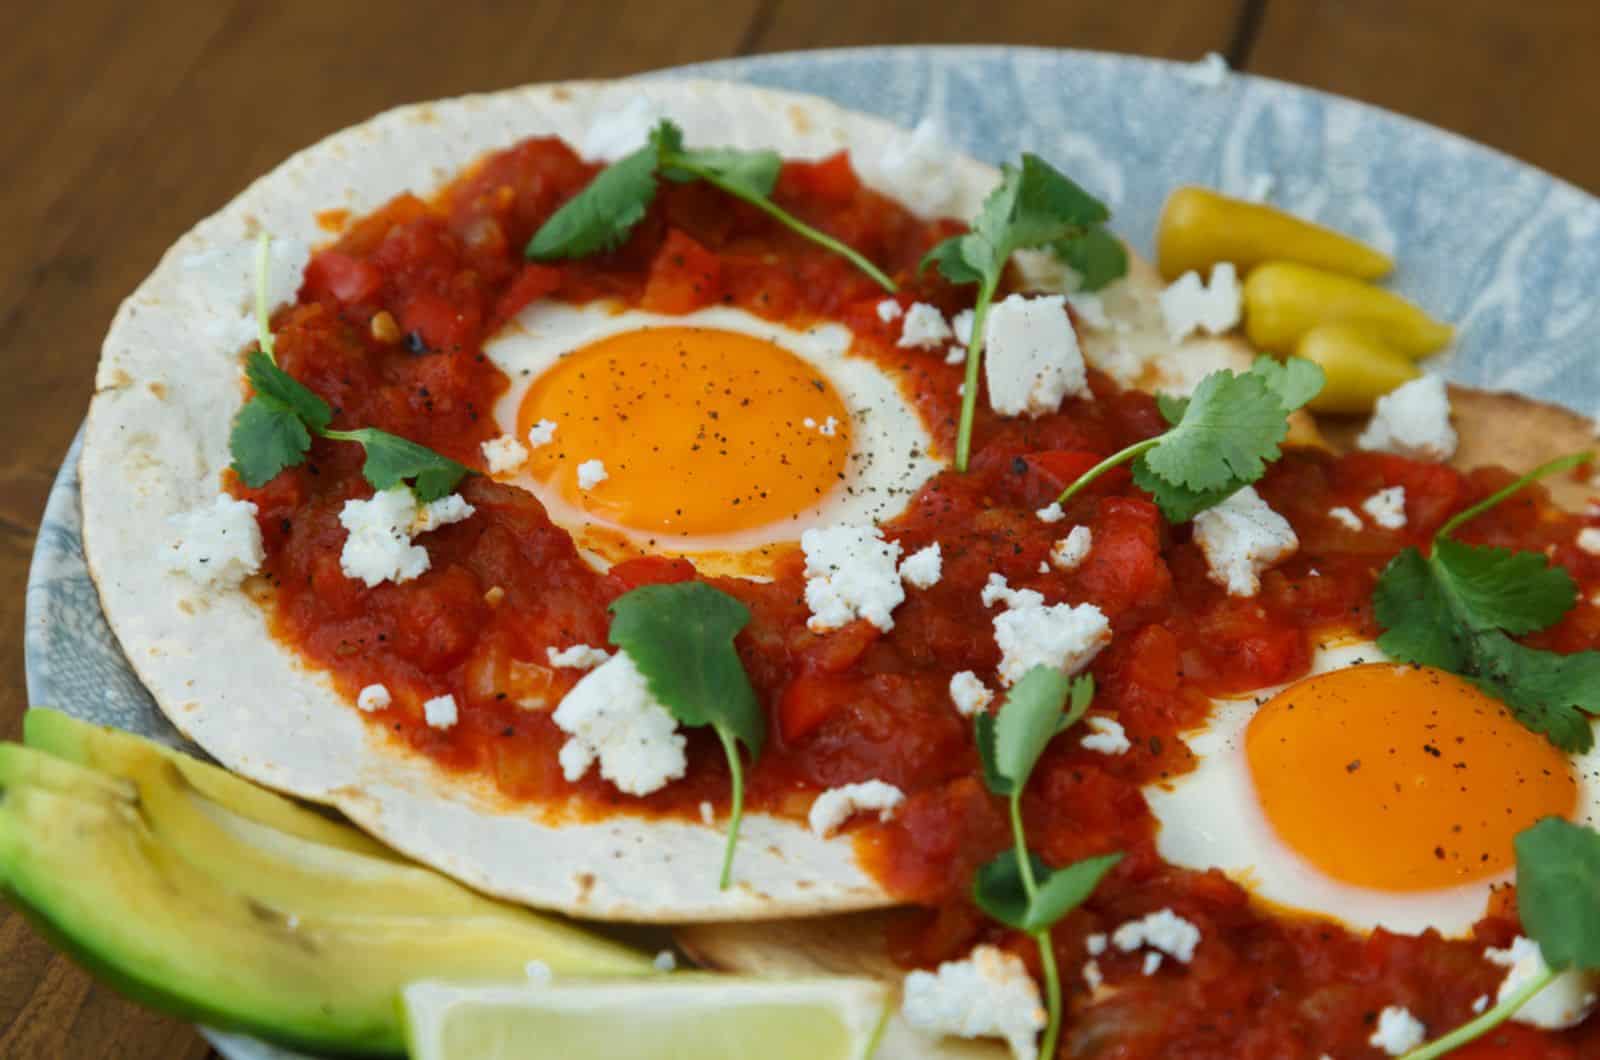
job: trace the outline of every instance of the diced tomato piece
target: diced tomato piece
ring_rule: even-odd
[[[677,583],[693,580],[696,573],[691,562],[680,557],[654,556],[642,556],[620,562],[611,568],[610,576],[620,586],[620,592],[626,592],[644,585]]]
[[[716,302],[722,295],[721,259],[681,231],[674,229],[669,231],[666,240],[652,263],[642,302],[645,309],[671,314],[685,313]]]
[[[846,202],[859,192],[861,185],[846,151],[841,151],[815,162],[795,161],[785,163],[781,171],[776,191],[777,197],[823,200],[833,202]]]
[[[517,277],[497,302],[489,328],[490,333],[495,332],[528,305],[552,293],[560,287],[562,275],[559,269],[543,265],[530,263],[523,266]]]
[[[329,298],[345,304],[354,304],[367,301],[377,294],[383,283],[383,275],[377,267],[368,262],[334,250],[324,250],[313,256],[306,267],[302,291],[302,297],[317,299]]]
[[[785,744],[793,744],[806,738],[840,710],[846,707],[860,695],[857,682],[819,673],[799,675],[785,687],[778,700],[778,725],[781,738]]]

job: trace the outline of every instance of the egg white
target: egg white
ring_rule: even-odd
[[[944,467],[920,416],[893,379],[868,358],[850,355],[854,335],[841,324],[821,324],[802,331],[767,321],[735,307],[713,307],[681,315],[665,315],[631,309],[603,300],[583,305],[536,301],[484,347],[487,356],[512,382],[493,412],[501,431],[516,434],[519,408],[529,388],[563,357],[593,343],[624,332],[661,327],[696,327],[736,332],[773,343],[815,367],[831,383],[849,411],[851,446],[844,477],[812,507],[763,526],[725,533],[688,536],[642,531],[610,522],[569,502],[556,487],[534,478],[525,468],[499,477],[531,491],[543,502],[552,519],[583,543],[583,531],[598,526],[627,539],[644,552],[707,558],[709,563],[696,562],[707,573],[748,573],[749,564],[715,562],[712,557],[737,556],[798,540],[803,530],[815,526],[882,523],[901,513],[925,482]],[[580,455],[605,460],[606,453]],[[600,565],[604,559],[586,552]]]
[[[1380,928],[1414,934],[1431,927],[1448,936],[1465,935],[1484,914],[1491,890],[1514,879],[1514,870],[1451,888],[1402,893],[1365,888],[1329,877],[1278,837],[1260,806],[1245,752],[1245,731],[1256,710],[1288,684],[1259,689],[1245,698],[1215,700],[1207,725],[1182,737],[1198,761],[1192,773],[1145,787],[1144,794],[1160,824],[1156,846],[1164,860],[1193,870],[1218,869],[1266,902],[1339,921],[1353,930]],[[1393,662],[1375,644],[1361,639],[1318,645],[1309,673],[1320,674],[1364,663]],[[1570,756],[1578,786],[1576,818],[1589,826],[1600,820],[1600,750]]]

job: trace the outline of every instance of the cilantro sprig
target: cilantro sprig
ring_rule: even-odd
[[[1600,971],[1600,833],[1556,817],[1547,817],[1519,834],[1514,841],[1517,866],[1516,878],[1518,911],[1526,935],[1538,945],[1547,970],[1474,1019],[1404,1055],[1403,1060],[1435,1060],[1476,1039],[1513,1017],[1521,1008],[1565,970]]]
[[[1050,934],[1051,928],[1086,899],[1122,856],[1121,852],[1085,859],[1053,871],[1028,848],[1021,810],[1021,793],[1050,740],[1075,725],[1086,712],[1095,692],[1092,678],[1083,676],[1074,679],[1046,666],[1035,666],[1014,685],[997,714],[979,713],[974,718],[975,734],[986,785],[992,793],[1007,798],[1014,845],[979,870],[973,884],[973,898],[980,909],[1004,925],[1031,935],[1037,944],[1046,983],[1048,1022],[1040,1056],[1054,1057],[1062,1016],[1061,986]]]
[[[601,171],[584,189],[557,210],[534,235],[525,249],[527,258],[541,261],[580,258],[620,245],[645,215],[658,190],[658,178],[677,183],[703,181],[759,209],[790,230],[844,258],[892,294],[898,289],[894,281],[858,251],[798,219],[771,199],[782,166],[781,157],[774,151],[747,151],[730,148],[686,149],[680,127],[665,119],[652,130],[647,144]]]
[[[418,499],[426,503],[450,493],[471,469],[419,444],[372,427],[345,431],[329,429],[333,411],[326,401],[276,364],[274,339],[268,319],[267,284],[270,239],[264,232],[258,239],[255,266],[255,314],[258,348],[246,356],[245,372],[254,392],[235,418],[229,437],[233,469],[249,488],[260,487],[286,469],[304,462],[313,436],[355,442],[365,447],[364,478],[379,491],[409,480]]]
[[[743,810],[743,773],[738,746],[741,742],[755,761],[765,740],[765,715],[732,641],[752,617],[746,605],[703,582],[687,582],[642,586],[625,594],[611,603],[610,641],[625,651],[644,677],[652,693],[682,726],[712,726],[720,739],[728,761],[732,785],[732,812],[719,886],[728,888]]]
[[[1593,453],[1582,452],[1548,462],[1451,519],[1435,534],[1428,556],[1412,546],[1399,553],[1381,573],[1374,595],[1375,616],[1384,630],[1377,641],[1381,649],[1400,661],[1436,667],[1464,677],[1504,704],[1522,724],[1567,752],[1588,751],[1594,743],[1588,715],[1600,707],[1600,650],[1564,654],[1528,647],[1513,639],[1554,625],[1575,603],[1577,593],[1571,576],[1542,553],[1464,544],[1451,536],[1461,527],[1535,481],[1593,460]]]
[[[1288,416],[1317,395],[1325,381],[1321,368],[1311,362],[1292,357],[1282,362],[1263,355],[1244,374],[1225,369],[1206,375],[1188,398],[1160,396],[1158,406],[1171,427],[1166,432],[1130,445],[1087,471],[1063,491],[1056,503],[1065,503],[1105,472],[1132,461],[1134,482],[1151,495],[1170,523],[1185,522],[1263,476],[1267,464],[1280,456],[1279,446],[1288,433]]]
[[[959,423],[955,464],[958,472],[968,469],[986,319],[1010,256],[1019,249],[1054,247],[1085,279],[1109,281],[1114,264],[1109,258],[1104,240],[1116,241],[1100,228],[1110,216],[1105,205],[1037,156],[1024,153],[1019,166],[1004,165],[1001,182],[986,199],[969,232],[948,239],[931,248],[918,268],[936,265],[943,278],[954,284],[978,284],[971,340],[967,354],[962,409]],[[1077,246],[1079,257],[1071,257],[1075,242],[1087,239],[1094,242]]]

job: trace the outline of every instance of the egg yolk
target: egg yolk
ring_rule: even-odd
[[[1285,843],[1328,876],[1363,887],[1391,891],[1416,891],[1464,884],[1500,873],[1514,866],[1513,836],[1546,815],[1571,816],[1578,788],[1568,759],[1545,739],[1520,725],[1504,706],[1460,677],[1430,668],[1383,663],[1359,665],[1307,678],[1278,693],[1255,714],[1246,731],[1246,756],[1260,805],[1274,830]]]
[[[827,378],[811,364],[770,341],[735,332],[695,327],[659,327],[627,331],[596,341],[565,356],[533,383],[518,409],[519,435],[543,419],[558,424],[552,443],[533,450],[530,471],[584,511],[631,530],[687,536],[749,529],[800,516],[841,485],[851,449],[846,404]],[[593,459],[604,464],[605,478],[584,488],[578,468]]]

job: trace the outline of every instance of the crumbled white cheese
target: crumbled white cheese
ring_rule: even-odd
[[[453,695],[446,695],[432,698],[424,702],[423,706],[425,722],[431,727],[438,729],[449,729],[458,722],[458,707]]]
[[[608,108],[587,124],[579,146],[579,155],[590,161],[614,162],[644,146],[651,132],[665,115],[660,104],[641,93],[631,98],[620,108]]]
[[[1596,1004],[1596,977],[1591,973],[1570,969],[1561,973],[1520,1008],[1511,1019],[1539,1028],[1554,1030],[1575,1026],[1585,1020]],[[1495,1001],[1501,1003],[1549,970],[1538,944],[1519,935],[1508,949],[1487,948],[1484,955],[1486,959],[1509,970],[1498,990]]]
[[[1006,577],[998,573],[991,573],[980,596],[982,604],[986,607],[992,607],[997,603],[1003,603],[1009,608],[1040,606],[1044,601],[1044,595],[1034,590],[1010,588]]]
[[[1056,542],[1051,548],[1050,562],[1059,569],[1071,571],[1080,566],[1087,557],[1092,547],[1092,532],[1088,526],[1077,526],[1064,538]]]
[[[349,578],[361,580],[370,588],[384,581],[404,582],[416,578],[429,569],[430,559],[426,549],[411,542],[414,536],[470,517],[475,509],[455,493],[421,506],[410,489],[402,485],[378,492],[369,500],[350,499],[343,505],[339,518],[348,535],[340,554],[341,571]]]
[[[1037,1036],[1048,1020],[1037,987],[1019,958],[995,946],[982,945],[975,948],[965,960],[942,963],[936,972],[913,971],[905,978],[901,1011],[907,1023],[917,1030],[936,1035],[953,1035],[965,1038],[994,1037],[1005,1039],[1017,1060],[1037,1060]]]
[[[1476,1014],[1480,1014],[1488,1008],[1489,1000],[1488,994],[1484,994],[1475,999],[1472,1004],[1472,1011]]]
[[[876,314],[882,323],[889,323],[899,318],[903,313],[903,308],[895,299],[884,299],[876,304]]]
[[[546,647],[547,660],[552,667],[585,670],[590,670],[602,664],[611,658],[611,653],[602,648],[592,646],[585,644],[576,644],[560,650],[553,647]]]
[[[1600,528],[1592,527],[1586,527],[1579,532],[1575,543],[1579,549],[1592,555],[1600,555]]]
[[[1049,574],[1051,569],[1049,562],[1042,560],[1038,563],[1037,573],[1042,574]]]
[[[1104,984],[1104,978],[1097,960],[1091,959],[1086,961],[1082,969],[1084,979],[1091,992],[1097,992]]]
[[[1298,539],[1289,523],[1265,503],[1251,486],[1246,486],[1221,503],[1197,515],[1193,520],[1194,538],[1206,558],[1211,579],[1225,588],[1231,596],[1253,597],[1259,591],[1261,571],[1292,554],[1298,547]]]
[[[1160,967],[1163,960],[1163,953],[1153,951],[1145,954],[1142,969],[1142,974],[1146,976],[1152,976]]]
[[[952,330],[957,342],[964,346],[970,346],[972,341],[975,318],[975,312],[971,309],[964,309],[955,314],[950,321]]]
[[[376,683],[363,687],[358,694],[357,703],[358,708],[366,712],[373,712],[385,709],[392,703],[392,697],[387,687],[380,683]]]
[[[655,970],[665,973],[674,971],[678,964],[675,954],[669,950],[661,950],[654,957],[652,963]]]
[[[546,419],[541,419],[528,430],[528,444],[530,448],[535,449],[540,448],[552,442],[557,429],[557,422]]]
[[[1065,310],[1065,301],[1062,295],[1031,297],[1012,295],[991,307],[985,327],[985,373],[991,406],[998,415],[1037,417],[1055,411],[1066,396],[1084,396],[1088,394],[1086,370],[1078,339]]]
[[[1114,719],[1102,716],[1090,716],[1085,719],[1085,726],[1090,730],[1090,734],[1083,737],[1080,743],[1084,748],[1108,755],[1116,755],[1126,753],[1132,746],[1122,725]]]
[[[1328,514],[1330,518],[1349,530],[1358,532],[1362,530],[1364,525],[1360,517],[1350,508],[1346,506],[1338,506],[1331,509]]]
[[[937,121],[931,117],[924,117],[915,126],[908,141],[897,137],[887,143],[877,162],[878,176],[886,187],[904,189],[914,210],[926,217],[945,216],[951,209],[960,186],[950,163],[953,153]]]
[[[1395,530],[1404,528],[1407,524],[1405,491],[1403,487],[1396,486],[1380,490],[1363,502],[1362,509],[1373,521],[1376,525],[1384,529]]]
[[[945,364],[954,366],[963,364],[966,360],[969,352],[966,346],[960,345],[952,345],[948,350],[945,357]]]
[[[898,346],[909,348],[934,348],[944,345],[952,336],[951,329],[939,309],[931,304],[917,302],[906,311]]]
[[[259,569],[265,556],[260,530],[256,518],[258,509],[254,503],[219,494],[208,505],[169,517],[167,523],[176,532],[176,539],[167,545],[164,553],[167,569],[185,575],[198,584],[211,589],[235,588]]]
[[[993,619],[995,639],[1003,654],[998,672],[1002,682],[1009,687],[1035,666],[1041,665],[1071,674],[1081,671],[1111,640],[1111,629],[1106,616],[1093,604],[1043,606],[1037,603],[1013,607]]]
[[[949,687],[951,698],[958,712],[965,717],[970,717],[985,709],[993,699],[993,694],[972,671],[961,671],[952,676]]]
[[[1406,1008],[1398,1006],[1388,1006],[1380,1013],[1378,1027],[1368,1040],[1371,1045],[1391,1056],[1400,1056],[1420,1045],[1426,1038],[1426,1028]]]
[[[939,544],[935,542],[908,556],[899,566],[899,575],[905,583],[919,589],[927,589],[938,583],[942,576],[942,552]]]
[[[1189,82],[1199,87],[1209,89],[1219,88],[1225,83],[1230,72],[1230,68],[1224,56],[1217,52],[1209,51],[1198,61],[1186,65],[1182,68],[1179,75]]]
[[[557,726],[570,737],[559,751],[559,761],[567,781],[578,781],[598,759],[601,776],[625,793],[638,796],[650,794],[686,772],[685,738],[678,730],[676,720],[652,694],[645,679],[626,652],[620,652],[584,676],[564,698],[551,717]]]
[[[1105,952],[1108,944],[1108,936],[1103,933],[1094,933],[1084,937],[1086,952],[1092,956],[1099,956]]]
[[[1451,409],[1445,382],[1440,376],[1424,376],[1403,385],[1378,399],[1372,418],[1355,443],[1363,450],[1388,452],[1418,460],[1445,461],[1455,453],[1458,439],[1451,422]]]
[[[709,801],[701,801],[698,808],[702,823],[709,826],[713,824],[715,819],[715,814],[713,804]]]
[[[807,625],[814,633],[837,629],[853,620],[864,619],[885,632],[893,628],[892,610],[906,598],[897,569],[901,548],[898,542],[884,542],[881,530],[872,526],[837,525],[832,527],[807,529],[802,535],[801,543],[806,560],[806,581],[805,598],[812,615]]]
[[[1212,267],[1209,284],[1203,283],[1198,273],[1192,270],[1183,274],[1160,294],[1159,301],[1170,339],[1178,341],[1197,331],[1219,336],[1238,325],[1242,312],[1242,293],[1235,266],[1224,261]]]
[[[815,799],[809,812],[809,825],[812,832],[820,837],[831,837],[852,817],[859,813],[877,812],[881,821],[888,821],[904,799],[904,794],[899,788],[878,780],[849,784],[827,790]]]
[[[1038,519],[1048,524],[1059,522],[1065,517],[1064,511],[1059,503],[1052,502],[1051,504],[1037,510],[1035,514]]]
[[[837,433],[838,425],[838,421],[834,416],[829,416],[818,429],[820,435],[827,437],[834,437]]]
[[[512,471],[522,466],[528,460],[529,452],[513,435],[504,435],[485,442],[481,446],[487,465],[488,470],[492,475]]]
[[[1078,318],[1088,327],[1102,331],[1107,331],[1113,329],[1113,322],[1105,309],[1103,300],[1099,294],[1087,292],[1071,292],[1066,295],[1067,301]]]
[[[1146,946],[1164,953],[1183,963],[1190,962],[1201,939],[1201,932],[1196,925],[1173,912],[1169,907],[1125,923],[1112,932],[1111,941],[1121,951],[1130,952]]]
[[[590,490],[609,477],[608,473],[603,462],[599,459],[590,459],[578,465],[576,472],[579,489]]]

